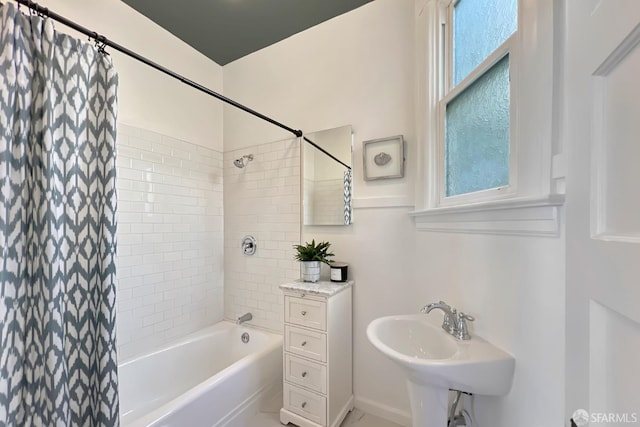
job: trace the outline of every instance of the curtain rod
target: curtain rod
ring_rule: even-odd
[[[263,114],[258,112],[193,81],[146,58],[112,41],[107,38],[76,23],[30,0],[13,0],[16,2],[27,7],[39,14],[52,19],[85,35],[94,40],[100,46],[100,50],[104,50],[105,45],[112,48],[130,57],[178,80],[185,84],[246,112],[283,129],[293,134],[298,138],[303,137],[304,140],[328,156],[351,171],[351,167],[346,164],[309,139],[303,136],[305,134],[300,130],[296,130]]]

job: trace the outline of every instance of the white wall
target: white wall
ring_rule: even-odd
[[[415,161],[409,162],[406,178],[365,184],[362,175],[362,141],[403,133],[407,142],[409,158],[415,159],[415,142],[413,120],[414,62],[413,2],[406,0],[378,0],[229,64],[224,67],[224,94],[307,133],[351,124],[355,135],[354,160],[355,194],[361,203],[379,205],[379,198],[401,196],[406,201],[413,193]],[[404,206],[385,209],[360,209],[355,212],[355,225],[347,227],[305,227],[302,240],[327,239],[333,243],[337,260],[350,263],[350,276],[356,279],[354,294],[354,384],[360,407],[368,402],[387,405],[389,409],[408,414],[408,402],[403,379],[399,371],[370,346],[364,332],[368,322],[381,315],[418,310],[415,295],[414,264],[415,230]],[[238,149],[261,141],[266,142],[287,136],[282,131],[246,115],[224,107],[225,151]]]
[[[357,406],[407,424],[409,404],[402,373],[369,344],[364,331],[371,320],[384,315],[416,312],[426,303],[443,299],[477,317],[474,330],[516,356],[516,373],[511,393],[505,398],[474,398],[477,427],[489,427],[513,425],[538,427],[556,424],[563,417],[564,331],[564,238],[539,238],[418,232],[407,213],[412,210],[414,187],[418,186],[416,175],[417,140],[414,117],[424,117],[416,79],[416,54],[421,48],[420,7],[411,0],[378,0],[225,66],[224,71],[224,94],[307,132],[351,124],[355,134],[354,167],[355,223],[347,227],[303,227],[302,240],[318,239],[331,241],[338,260],[350,263],[349,276],[356,280],[354,299],[354,388]],[[362,141],[399,134],[405,135],[408,162],[405,179],[365,182],[362,173]],[[285,133],[240,113],[225,109],[225,150],[236,149],[262,141],[276,140]],[[439,324],[442,315],[434,314],[429,317]]]
[[[412,5],[410,0],[378,0],[354,11],[335,18],[285,40],[226,65],[224,69],[224,91],[225,95],[288,125],[308,133],[351,124],[356,136],[354,169],[357,180],[362,180],[362,160],[361,141],[403,133],[409,145],[408,155],[414,155],[413,98],[414,87]],[[275,141],[291,136],[287,132],[226,105],[224,111],[224,131],[225,151],[255,144],[259,141]],[[416,173],[413,161],[409,165],[408,178],[363,186],[356,180],[357,197],[363,197],[413,193],[412,176]]]
[[[433,301],[441,298],[477,318],[473,324],[474,332],[511,353],[516,358],[516,369],[511,392],[504,398],[475,397],[475,414],[480,427],[520,425],[534,427],[552,425],[563,417],[564,339],[563,317],[564,303],[564,246],[562,238],[546,238],[420,233],[417,237],[416,251],[420,257],[418,277],[422,277],[424,285],[418,294],[418,299]]]
[[[118,122],[132,126],[153,131],[185,141],[222,151],[222,107],[221,102],[112,49],[107,49],[119,74],[118,107]],[[222,91],[222,67],[212,61],[146,18],[120,0],[48,0],[44,6],[70,19],[151,60],[215,91]],[[67,32],[72,32],[61,24],[56,24],[56,30]]]

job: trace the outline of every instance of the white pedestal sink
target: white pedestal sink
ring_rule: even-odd
[[[479,337],[473,337],[469,340],[458,340],[440,328],[428,322],[425,314],[415,314],[383,317],[372,321],[367,328],[368,339],[378,350],[402,367],[407,376],[408,386],[411,403],[413,427],[446,427],[448,414],[448,390],[452,389],[480,395],[506,395],[511,386],[515,364],[515,358]]]

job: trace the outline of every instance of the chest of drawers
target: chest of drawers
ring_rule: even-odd
[[[283,424],[292,423],[300,427],[338,427],[353,406],[352,367],[352,292],[353,280],[343,284],[337,284],[330,282],[320,282],[312,284],[301,282],[281,285],[284,295],[284,312],[283,391],[283,407],[280,412],[280,419]]]

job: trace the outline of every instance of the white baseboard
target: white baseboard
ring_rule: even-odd
[[[376,401],[362,397],[356,395],[355,400],[355,407],[365,412],[406,427],[411,427],[412,423],[410,413],[405,412],[398,409]]]

